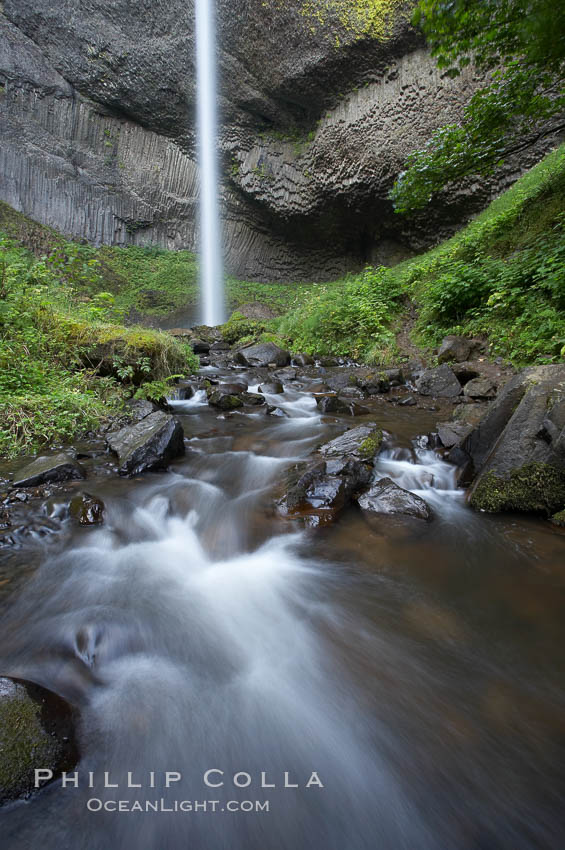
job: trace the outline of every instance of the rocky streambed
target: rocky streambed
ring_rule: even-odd
[[[268,342],[233,352],[210,331],[207,339],[191,338],[204,363],[199,374],[180,382],[162,409],[140,401],[123,427],[43,458],[4,467],[1,591],[0,672],[8,678],[0,702],[13,698],[10,681],[32,682],[62,699],[80,776],[109,770],[126,784],[128,772],[178,770],[188,777],[184,794],[198,799],[225,793],[201,786],[205,770],[324,774],[324,792],[299,805],[299,790],[272,789],[269,827],[285,847],[370,848],[378,834],[382,848],[446,848],[558,846],[565,780],[557,748],[562,742],[563,690],[559,649],[563,636],[565,537],[558,520],[563,507],[564,367],[537,367],[515,375],[486,359],[479,342],[447,339],[432,370],[416,362],[384,370],[291,354]],[[88,799],[112,800],[118,792],[99,786],[67,793],[55,779],[66,763],[58,750],[53,756],[53,779],[24,806],[35,753],[16,746],[21,757],[20,784],[3,788],[3,823],[12,847],[61,846],[61,823],[70,846],[98,847],[110,838],[121,847],[185,846],[188,836],[199,848],[218,847],[230,835],[230,848],[264,847],[264,813],[189,821],[169,813],[144,823],[103,812],[94,826],[89,818]],[[156,792],[142,784],[125,796],[142,804]],[[244,800],[267,794],[229,786],[229,798]],[[2,746],[15,745],[7,724]],[[158,796],[171,800],[173,791],[160,787]]]

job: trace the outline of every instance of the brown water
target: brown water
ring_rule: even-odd
[[[3,810],[0,820],[6,848],[226,850],[528,850],[563,847],[565,787],[564,638],[565,534],[544,522],[528,518],[483,516],[471,513],[454,483],[454,472],[431,452],[412,451],[414,438],[432,429],[437,413],[375,403],[372,415],[391,435],[378,470],[424,496],[436,511],[433,523],[366,518],[353,507],[332,527],[314,531],[281,516],[272,504],[289,465],[344,428],[344,420],[320,419],[311,395],[288,388],[272,401],[287,410],[288,418],[267,417],[263,411],[221,419],[197,398],[177,407],[190,440],[187,455],[166,472],[131,481],[102,478],[88,486],[107,502],[107,525],[97,531],[68,528],[51,542],[34,542],[3,563],[8,596],[0,629],[0,670],[43,683],[81,707],[81,788],[50,784],[36,798]],[[218,801],[216,812],[89,812],[87,801],[160,800]],[[228,812],[228,801],[269,801],[270,812]],[[225,787],[206,788],[201,777],[210,768],[224,770]],[[250,787],[236,789],[228,778],[240,770],[253,776]],[[162,771],[182,772],[183,781],[164,789]],[[325,787],[303,787],[314,770]],[[102,788],[104,770],[120,789]],[[127,789],[127,771],[145,788]],[[298,789],[282,788],[285,770]],[[276,788],[261,789],[261,771]],[[86,788],[88,771],[95,772],[95,788]],[[156,788],[148,788],[150,771],[156,772]]]

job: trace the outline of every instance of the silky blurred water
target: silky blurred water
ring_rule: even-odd
[[[491,518],[468,511],[452,468],[413,439],[427,426],[426,413],[386,410],[388,441],[375,470],[430,501],[434,522],[365,517],[352,507],[333,528],[313,531],[280,515],[273,505],[290,466],[344,428],[344,421],[321,418],[311,394],[290,387],[267,398],[287,415],[276,417],[236,412],[220,420],[199,395],[174,405],[186,428],[188,453],[166,473],[149,475],[140,481],[103,481],[98,488],[107,505],[107,523],[99,530],[75,531],[62,552],[55,547],[7,607],[0,626],[1,670],[49,686],[80,708],[81,787],[63,789],[55,781],[29,802],[17,803],[1,812],[2,840],[8,848],[159,850],[228,850],[529,850],[561,847],[563,832],[565,715],[562,667],[565,536],[540,521],[513,517]],[[93,812],[86,802],[101,800],[219,801],[216,812]],[[269,801],[269,812],[228,812],[228,801]],[[224,771],[224,787],[208,788],[201,777],[210,768]],[[252,776],[250,787],[235,788],[230,778],[240,771]],[[164,788],[164,771],[181,772],[183,781]],[[325,787],[304,787],[314,770]],[[104,770],[120,788],[102,788]],[[126,788],[128,770],[143,788]],[[96,775],[94,790],[86,787],[89,770]],[[261,772],[277,788],[261,788]],[[283,788],[285,771],[298,788]],[[147,787],[154,771],[156,788]]]

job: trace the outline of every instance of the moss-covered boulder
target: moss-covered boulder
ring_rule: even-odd
[[[199,368],[199,362],[191,347],[190,340],[184,340],[165,332],[137,326],[127,327],[109,323],[80,321],[59,316],[56,327],[52,329],[52,335],[65,349],[79,350],[81,365],[103,376],[112,376],[118,380],[138,384],[143,381],[163,379],[172,374],[191,374]]]
[[[209,404],[222,410],[231,410],[243,406],[243,401],[240,396],[221,389],[213,389],[208,396],[208,400]]]
[[[381,447],[383,436],[382,430],[375,424],[363,424],[346,432],[320,448],[320,453],[326,458],[347,456],[365,462],[372,462]]]
[[[564,509],[554,514],[551,518],[551,522],[555,525],[559,527],[565,528],[565,509]]]
[[[541,513],[550,516],[565,503],[565,471],[549,465],[540,463],[530,463],[512,471],[508,478],[501,478],[490,472],[481,478],[471,495],[470,503],[473,508],[489,512],[511,511]]]
[[[0,678],[0,805],[23,796],[27,796],[35,790],[35,769],[50,769],[54,776],[71,769],[77,764],[78,756],[75,742],[72,709],[65,701],[53,693],[35,684],[11,678]]]
[[[565,431],[560,408],[565,392],[565,365],[533,367],[525,370],[510,381],[492,404],[483,418],[464,441],[462,448],[473,464],[475,477],[470,494],[470,503],[473,508],[490,512],[505,511],[520,511],[541,513],[550,516],[565,505]]]

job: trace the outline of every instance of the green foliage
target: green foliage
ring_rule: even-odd
[[[184,376],[180,374],[178,375],[172,375],[163,380],[146,382],[139,387],[134,394],[134,398],[138,400],[146,400],[161,404],[170,394],[173,382]]]
[[[465,110],[462,123],[442,127],[432,137],[425,148],[411,154],[391,193],[396,211],[406,213],[425,206],[434,194],[450,183],[471,174],[489,175],[510,155],[530,146],[556,126],[565,106],[565,40],[554,35],[565,30],[565,7],[550,0],[459,0],[451,4],[439,0],[420,0],[413,21],[422,27],[440,67],[450,76],[455,76],[471,62],[491,75],[489,83],[473,95]]]
[[[167,315],[188,305],[198,303],[198,268],[195,254],[188,251],[168,251],[154,246],[150,247],[131,246],[125,247],[114,246],[110,247],[105,246],[96,251],[100,265],[100,289],[110,288],[115,297],[115,305],[127,313],[133,311],[150,316],[158,316]]]
[[[302,302],[277,322],[277,329],[280,334],[290,339],[294,350],[312,354],[322,354],[349,355],[371,360],[377,351],[394,345],[394,334],[391,323],[400,310],[402,291],[396,279],[383,267],[365,269],[360,275],[351,275],[340,281],[313,286]]]
[[[292,349],[311,353],[352,355],[373,363],[388,363],[395,355],[395,323],[405,299],[412,299],[420,310],[416,331],[423,346],[434,346],[448,333],[485,336],[490,340],[491,350],[520,365],[536,362],[557,362],[565,356],[565,145],[529,172],[476,219],[452,239],[425,254],[391,268],[366,269],[362,275],[351,276],[331,284],[313,286],[277,324],[279,332],[290,338]]]
[[[267,328],[264,321],[249,319],[237,311],[235,311],[230,318],[221,328],[222,337],[228,343],[233,344],[245,338],[255,339]]]
[[[561,148],[539,165],[496,201],[474,222],[443,246],[397,269],[421,306],[418,329],[424,342],[435,345],[446,332],[488,336],[493,351],[503,355],[518,365],[534,362],[556,362],[563,357],[562,349],[565,344],[565,220],[563,212],[565,197],[565,148]]]
[[[122,409],[125,393],[120,384],[163,379],[172,372],[191,372],[198,368],[198,360],[187,345],[179,342],[169,335],[143,328],[125,327],[106,320],[115,316],[114,297],[104,291],[85,302],[79,294],[95,283],[97,265],[91,249],[67,244],[38,259],[7,237],[0,239],[0,454],[13,455],[55,441],[65,440],[96,427]]]
[[[226,292],[226,299],[230,309],[235,311],[240,306],[252,302],[258,302],[264,304],[281,313],[287,310],[298,300],[304,297],[316,284],[306,282],[280,283],[267,283],[255,281],[250,282],[228,277],[225,282]]]

